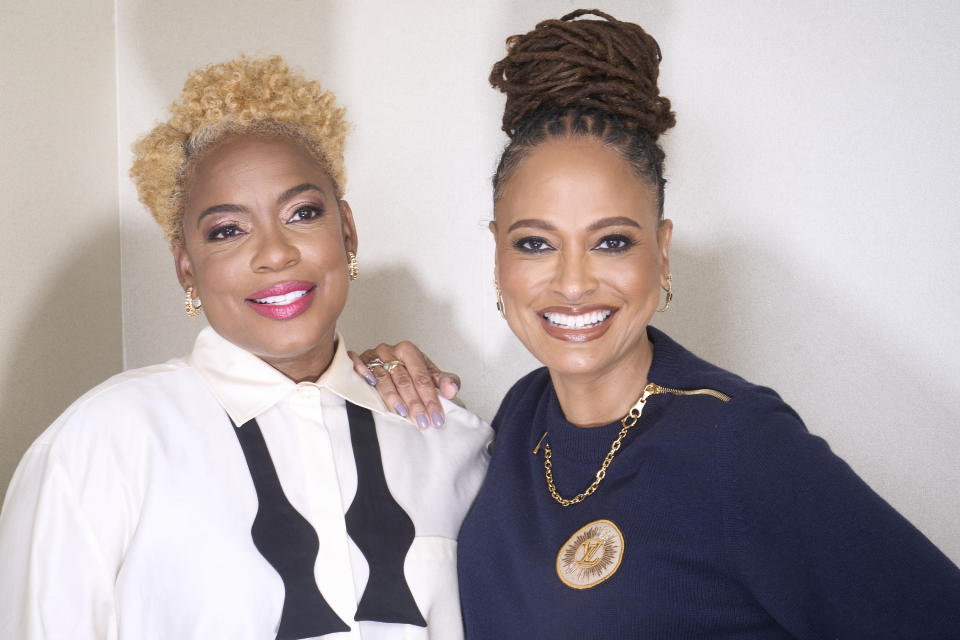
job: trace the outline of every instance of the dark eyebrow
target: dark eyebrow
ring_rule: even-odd
[[[239,205],[231,204],[219,204],[207,208],[200,214],[197,220],[197,226],[199,227],[202,220],[205,216],[216,213],[221,213],[225,212],[230,213],[243,213],[248,212],[246,208]]]
[[[304,183],[285,190],[277,199],[277,203],[278,205],[295,196],[306,191],[314,190],[323,194],[324,192],[322,188],[312,183]]]
[[[593,231],[610,226],[630,226],[638,228],[642,228],[640,224],[631,218],[623,216],[613,217],[603,218],[592,223],[587,228],[588,231]]]
[[[232,204],[218,204],[210,207],[204,210],[198,217],[198,227],[200,222],[205,216],[216,213],[246,213],[248,209],[240,205]],[[277,199],[278,205],[301,193],[312,190],[324,193],[321,187],[311,183],[304,183],[285,190]]]
[[[592,223],[587,228],[588,231],[595,231],[602,228],[612,226],[630,226],[638,228],[642,228],[640,224],[631,218],[623,216],[603,218]],[[518,227],[527,227],[538,228],[546,230],[555,230],[556,228],[553,224],[546,220],[532,219],[523,219],[515,222],[507,229],[508,233]]]
[[[538,228],[546,230],[555,230],[556,228],[553,224],[545,220],[533,219],[522,219],[513,223],[507,230],[508,233],[519,227],[527,227]]]

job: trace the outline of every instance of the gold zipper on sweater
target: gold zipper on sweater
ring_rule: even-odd
[[[553,478],[551,457],[552,453],[548,443],[544,443],[548,432],[545,431],[539,442],[533,450],[535,456],[543,443],[545,456],[544,463],[545,475],[549,491],[554,500],[564,507],[579,503],[594,493],[602,480],[617,451],[621,448],[622,442],[627,433],[637,422],[641,414],[641,408],[649,397],[655,395],[669,394],[681,396],[700,395],[707,395],[715,398],[725,403],[731,400],[729,396],[718,391],[706,388],[685,390],[664,387],[650,381],[646,386],[639,400],[621,420],[622,428],[603,461],[601,467],[597,472],[594,480],[589,487],[579,494],[570,499],[564,498],[557,492]]]
[[[729,396],[713,389],[705,388],[686,390],[675,389],[661,386],[651,382],[645,388],[638,405],[642,405],[650,395],[670,394],[682,396],[697,395],[707,395],[720,400],[725,403],[731,400]]]

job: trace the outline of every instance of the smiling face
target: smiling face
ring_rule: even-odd
[[[278,136],[238,135],[221,142],[194,162],[186,180],[183,217],[184,247],[173,247],[179,281],[184,288],[192,286],[212,327],[223,337],[252,353],[295,380],[316,379],[328,365],[333,355],[336,321],[347,299],[348,286],[346,251],[357,251],[356,231],[348,204],[336,198],[334,184],[324,167],[298,142]]]
[[[496,269],[510,327],[533,355],[550,368],[551,375],[599,377],[633,375],[645,376],[652,358],[652,348],[645,330],[658,305],[661,285],[666,285],[669,270],[668,251],[672,228],[670,220],[659,221],[656,191],[614,150],[587,136],[548,139],[527,155],[503,187],[495,208],[495,222],[490,224],[496,240]]]

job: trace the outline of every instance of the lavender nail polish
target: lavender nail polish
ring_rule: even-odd
[[[429,421],[426,415],[422,414],[417,414],[417,424],[420,429],[427,429],[429,426]]]
[[[377,382],[376,378],[370,373],[366,373],[365,375],[364,373],[364,378],[369,385],[372,386],[376,386]]]
[[[408,415],[408,411],[405,405],[401,402],[396,405],[395,408],[396,412],[402,417],[406,418]]]
[[[433,423],[435,427],[441,427],[444,423],[444,417],[438,412],[433,412],[432,417]]]

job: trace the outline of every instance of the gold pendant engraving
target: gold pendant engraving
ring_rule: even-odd
[[[556,570],[561,582],[574,589],[589,589],[603,582],[616,573],[620,566],[624,551],[624,541],[622,533],[614,523],[605,519],[591,522],[575,532],[559,550],[556,561]]]

